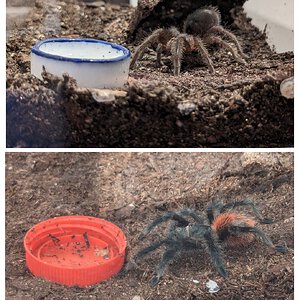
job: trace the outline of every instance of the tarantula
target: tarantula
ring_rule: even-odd
[[[210,256],[213,264],[220,275],[226,279],[228,275],[224,265],[221,253],[220,242],[230,247],[239,247],[246,246],[253,241],[256,235],[260,237],[264,243],[278,252],[283,253],[287,252],[286,246],[280,245],[275,246],[267,235],[257,226],[257,222],[252,217],[233,211],[236,207],[243,206],[250,206],[255,216],[261,223],[266,224],[272,223],[271,219],[264,219],[255,205],[251,200],[243,200],[225,204],[219,201],[214,201],[209,204],[206,211],[207,220],[192,209],[184,209],[177,212],[169,212],[162,216],[156,219],[143,231],[139,237],[140,240],[144,239],[154,228],[160,224],[169,220],[174,220],[171,224],[166,238],[156,241],[151,245],[141,250],[135,255],[134,259],[126,264],[123,272],[129,271],[136,262],[143,257],[163,245],[165,246],[165,251],[160,262],[157,267],[154,275],[150,281],[150,285],[154,286],[158,284],[168,266],[173,260],[176,254],[186,251],[195,250],[206,250]],[[192,222],[186,218],[192,219]]]
[[[240,63],[246,64],[245,59],[249,57],[244,54],[240,45],[235,35],[224,28],[220,25],[221,21],[221,15],[216,7],[209,6],[198,9],[189,15],[188,16],[184,23],[183,29],[183,33],[180,33],[178,29],[174,27],[157,29],[138,46],[132,58],[131,67],[134,67],[137,60],[141,58],[148,47],[157,44],[156,53],[157,51],[157,58],[156,62],[157,66],[161,66],[161,55],[163,50],[171,53],[171,59],[174,67],[173,71],[174,75],[180,75],[181,63],[184,53],[189,53],[197,50],[208,67],[211,74],[215,72],[213,64],[205,45],[217,44],[231,52],[235,60]],[[217,35],[222,35],[234,43],[237,49],[235,49],[227,42]]]

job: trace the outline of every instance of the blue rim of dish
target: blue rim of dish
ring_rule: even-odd
[[[74,62],[79,63],[108,63],[121,61],[126,59],[130,57],[130,51],[126,48],[120,45],[113,43],[107,42],[102,40],[83,38],[53,38],[51,39],[47,39],[39,42],[32,47],[32,53],[43,57],[57,60],[62,61]],[[46,43],[51,43],[54,42],[80,42],[99,43],[109,45],[113,48],[119,50],[123,52],[123,55],[119,56],[115,58],[105,59],[97,59],[77,58],[72,58],[59,55],[51,54],[45,52],[41,50],[40,49],[41,45],[45,44]]]

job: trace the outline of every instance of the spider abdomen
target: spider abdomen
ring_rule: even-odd
[[[184,32],[193,35],[197,35],[201,37],[203,37],[208,31],[212,27],[220,24],[221,19],[219,11],[214,7],[208,7],[206,8],[202,8],[197,10],[189,15],[186,20],[184,26]]]
[[[223,213],[217,216],[213,222],[211,226],[212,230],[216,232],[219,238],[219,240],[223,242],[226,246],[235,248],[247,246],[249,244],[254,240],[255,236],[253,233],[245,232],[237,230],[240,228],[247,227],[255,227],[256,221],[244,215],[231,212],[233,213]]]

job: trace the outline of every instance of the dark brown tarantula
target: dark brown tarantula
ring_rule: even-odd
[[[192,209],[184,209],[177,212],[169,212],[153,221],[142,233],[139,238],[141,241],[148,234],[158,225],[169,220],[175,221],[171,224],[166,238],[159,240],[138,252],[135,256],[133,262],[129,262],[125,265],[124,272],[130,270],[135,262],[156,249],[163,245],[165,246],[165,251],[161,260],[156,269],[155,274],[150,281],[150,285],[154,286],[158,284],[166,269],[173,260],[176,254],[186,251],[195,250],[206,250],[210,256],[212,262],[219,274],[225,278],[228,276],[223,261],[221,253],[220,242],[228,246],[236,248],[246,246],[252,242],[256,235],[260,237],[264,243],[278,252],[283,253],[287,252],[286,246],[279,245],[275,246],[267,235],[257,226],[257,222],[251,217],[233,211],[236,207],[243,206],[250,206],[255,216],[262,224],[268,224],[273,222],[269,219],[264,219],[255,205],[251,200],[243,200],[225,204],[219,201],[210,203],[206,211],[207,217],[207,222],[204,217],[199,215]]]
[[[159,67],[161,64],[161,55],[163,50],[170,52],[174,68],[173,72],[175,76],[180,74],[181,63],[184,53],[188,53],[194,51],[198,51],[203,60],[208,66],[210,72],[214,74],[214,68],[205,45],[217,44],[231,52],[235,60],[243,64],[247,64],[243,58],[248,58],[243,52],[241,47],[235,35],[224,28],[220,24],[221,20],[221,16],[217,8],[209,6],[197,10],[189,15],[188,16],[184,24],[183,33],[180,33],[176,27],[157,29],[138,46],[133,56],[131,63],[131,67],[134,67],[137,60],[141,58],[148,47],[156,44],[157,60],[156,62]],[[217,35],[222,35],[235,44],[237,50],[233,48],[230,44]]]

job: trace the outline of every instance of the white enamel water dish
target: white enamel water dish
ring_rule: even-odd
[[[89,88],[119,88],[126,84],[128,77],[130,61],[130,51],[126,48],[120,45],[99,40],[93,39],[54,38],[41,41],[32,48],[31,55],[31,73],[42,80],[41,74],[44,66],[47,71],[55,75],[60,76],[64,73],[68,73],[72,77],[76,79],[78,86]]]

